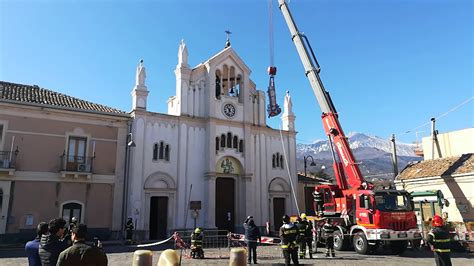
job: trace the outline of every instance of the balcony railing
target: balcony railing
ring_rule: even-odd
[[[17,152],[5,151],[0,151],[0,169],[15,169],[16,158],[17,156]]]
[[[63,154],[61,157],[61,170],[59,171],[66,172],[75,172],[92,173],[93,171],[93,162],[95,157],[79,156],[72,156]]]

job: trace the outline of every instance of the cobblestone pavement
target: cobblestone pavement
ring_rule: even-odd
[[[300,263],[306,265],[330,265],[334,266],[347,265],[435,265],[432,253],[428,251],[416,251],[408,250],[401,256],[397,256],[386,254],[382,251],[374,255],[360,255],[350,251],[340,252],[336,252],[336,258],[325,258],[322,253],[317,253],[315,259],[306,259],[300,260]],[[191,259],[183,252],[182,265],[228,265],[229,255],[229,250],[225,248],[222,249],[206,249],[205,252],[206,259],[201,260]],[[131,265],[134,247],[113,246],[111,247],[106,247],[109,265],[127,266]],[[258,247],[258,263],[262,265],[283,265],[283,259],[280,252],[279,247],[273,246],[268,247]],[[22,250],[0,250],[0,265],[27,265],[27,261]],[[454,253],[452,257],[453,265],[474,265],[474,254],[464,253]],[[157,264],[159,256],[161,252],[156,247],[152,247],[153,253],[153,265]]]

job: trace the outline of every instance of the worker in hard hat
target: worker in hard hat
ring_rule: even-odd
[[[202,228],[197,227],[191,235],[191,254],[192,258],[198,258],[203,259],[204,257],[203,244],[203,233],[201,229]]]
[[[300,247],[299,256],[300,258],[304,258],[306,253],[306,248],[308,248],[309,258],[312,259],[312,235],[313,227],[311,223],[307,219],[307,217],[305,213],[301,213],[298,223],[298,227],[300,239]]]
[[[442,265],[443,266],[451,266],[450,251],[451,253],[451,241],[449,233],[444,226],[444,222],[441,216],[435,215],[432,220],[432,229],[428,234],[427,241],[431,248],[434,253],[435,261],[438,266]]]

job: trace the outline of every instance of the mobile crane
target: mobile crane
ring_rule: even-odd
[[[324,87],[319,75],[321,69],[307,38],[303,33],[299,32],[287,5],[286,0],[278,0],[280,9],[289,28],[291,36],[304,67],[305,72],[321,109],[323,126],[329,141],[333,159],[333,168],[338,185],[320,185],[316,187],[314,193],[315,201],[314,205],[315,211],[323,217],[329,217],[338,223],[338,229],[334,235],[334,249],[341,250],[348,248],[351,243],[357,253],[366,254],[376,250],[379,245],[389,245],[394,254],[401,254],[407,247],[410,240],[421,239],[422,235],[417,226],[416,218],[410,194],[406,191],[389,189],[375,190],[373,185],[367,182],[363,177],[338,119],[338,114],[328,92]]]

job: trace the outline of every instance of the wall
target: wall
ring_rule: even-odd
[[[469,128],[465,129],[441,134],[438,134],[438,138],[441,151],[442,158],[457,156],[468,153],[474,153],[474,128]],[[424,137],[422,140],[422,144],[424,155],[424,160],[427,160],[439,158],[437,151],[436,146],[435,147],[434,158],[433,155],[433,142],[431,136],[429,137]]]

